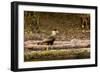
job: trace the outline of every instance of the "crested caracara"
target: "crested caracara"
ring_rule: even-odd
[[[56,29],[54,29],[49,37],[45,39],[39,43],[37,43],[43,45],[44,44],[49,45],[53,45],[54,42],[56,38],[56,36],[58,32],[58,30]]]

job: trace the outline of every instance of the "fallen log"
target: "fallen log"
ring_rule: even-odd
[[[71,44],[67,44],[55,45],[38,45],[34,44],[36,45],[32,44],[31,44],[24,46],[25,49],[34,50],[46,50],[48,48],[49,50],[53,50],[57,49],[55,50],[65,49],[78,48],[89,48],[90,46],[90,44],[84,43],[83,44],[75,45]]]
[[[25,40],[24,45],[32,44],[36,44],[43,41],[37,40],[28,40],[30,41],[26,41]],[[69,41],[55,41],[54,44],[55,45],[67,44],[71,44],[72,41],[73,43],[73,40]],[[74,44],[75,43],[90,43],[90,40],[74,40]]]

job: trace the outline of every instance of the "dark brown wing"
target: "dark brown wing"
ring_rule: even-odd
[[[53,43],[55,39],[55,37],[53,36],[52,36],[48,37],[48,38],[43,40],[42,43]]]

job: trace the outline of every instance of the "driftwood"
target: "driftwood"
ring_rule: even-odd
[[[46,50],[47,49],[53,50],[57,49],[55,50],[65,49],[78,48],[86,48],[90,47],[90,41],[88,40],[82,40],[84,41],[80,40],[82,41],[73,40],[71,41],[56,41],[55,40],[54,45],[38,45],[37,43],[41,41],[28,41],[24,43],[24,47],[25,49],[34,50]]]

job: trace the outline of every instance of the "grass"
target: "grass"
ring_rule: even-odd
[[[58,60],[71,59],[83,59],[90,58],[90,52],[89,48],[81,48],[83,49],[79,48],[81,49],[75,49],[61,50],[55,50],[41,51],[36,51],[26,52],[24,55],[24,60],[25,62],[30,61],[41,61],[54,60]]]

